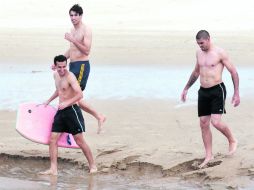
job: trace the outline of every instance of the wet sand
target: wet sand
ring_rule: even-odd
[[[110,100],[105,101],[91,100],[90,103],[95,107],[103,112],[107,115],[108,120],[104,127],[105,132],[99,135],[96,134],[96,123],[94,119],[85,114],[87,132],[83,135],[91,147],[100,172],[110,173],[125,170],[132,171],[134,177],[138,170],[132,168],[138,167],[144,168],[151,167],[165,177],[180,177],[186,180],[199,183],[213,187],[219,186],[228,187],[245,187],[253,182],[253,163],[254,157],[251,153],[254,149],[252,141],[252,135],[254,131],[252,125],[254,114],[250,110],[252,103],[249,99],[243,99],[240,108],[233,108],[227,101],[227,109],[228,113],[223,118],[229,125],[239,142],[239,146],[235,155],[231,157],[226,156],[228,145],[225,138],[217,131],[213,128],[213,152],[215,156],[215,160],[205,169],[196,170],[193,166],[196,162],[200,163],[204,155],[204,151],[195,106],[188,106],[175,109],[176,103],[168,101],[133,99],[120,101]],[[15,124],[16,112],[1,111],[0,118],[0,130],[1,134],[9,134],[1,137],[0,144],[2,153],[14,155],[22,155],[28,157],[48,157],[48,147],[45,145],[39,145],[23,138],[15,130]],[[77,162],[86,167],[87,163],[80,150],[68,149],[60,148],[59,156],[62,158],[67,158]]]
[[[110,172],[101,172],[94,175],[89,175],[87,172],[87,168],[79,163],[74,161],[71,159],[66,159],[58,158],[58,165],[59,171],[58,176],[37,175],[37,173],[48,168],[49,162],[47,157],[27,157],[19,155],[14,155],[0,154],[0,173],[1,189],[68,189],[79,189],[96,190],[103,189],[107,190],[130,189],[135,189],[140,190],[144,189],[151,190],[164,187],[167,189],[196,190],[200,189],[200,185],[185,181],[178,177],[172,178],[168,178],[162,177],[161,171],[157,169],[152,165],[148,165],[144,167],[138,165],[134,166],[127,170],[118,170],[114,169]],[[13,185],[5,185],[9,182],[13,182]]]

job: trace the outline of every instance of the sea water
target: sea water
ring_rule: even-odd
[[[189,78],[193,68],[189,67],[182,67],[180,68],[167,66],[139,65],[141,66],[113,65],[93,65],[91,71],[84,95],[85,99],[101,99],[105,100],[110,99],[120,100],[124,99],[133,98],[156,99],[171,100],[180,102],[180,96],[183,89]],[[22,65],[24,66],[7,67],[0,70],[0,110],[16,110],[19,104],[25,102],[35,102],[42,103],[48,99],[53,93],[55,89],[55,86],[53,78],[53,72],[46,65]],[[254,76],[253,74],[254,68],[245,67],[237,69],[240,77],[240,93],[241,97],[246,97],[254,95]],[[186,105],[196,104],[197,98],[197,93],[199,86],[198,80],[189,90]],[[224,71],[223,80],[226,85],[228,98],[230,98],[234,93],[232,80],[230,74],[226,71]]]

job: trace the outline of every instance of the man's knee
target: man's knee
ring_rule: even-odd
[[[210,123],[210,118],[204,117],[200,117],[200,127],[203,128],[208,128]]]
[[[78,146],[81,147],[84,143],[84,142],[83,138],[79,135],[75,136],[74,137],[75,141]]]
[[[59,135],[55,134],[51,134],[50,141],[49,139],[49,144],[57,144],[57,142]]]
[[[49,144],[57,144],[57,138],[53,137],[51,137],[49,141]]]
[[[211,117],[211,124],[216,128],[221,128],[222,127],[221,122],[221,115],[219,114],[213,114]]]
[[[221,124],[221,120],[219,119],[212,119],[211,121],[212,125],[216,128],[222,128],[223,126]]]

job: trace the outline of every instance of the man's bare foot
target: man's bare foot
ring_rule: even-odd
[[[236,140],[233,142],[229,143],[229,150],[228,154],[229,156],[233,155],[236,151],[238,143],[238,141]]]
[[[54,170],[51,169],[47,170],[43,172],[39,172],[39,175],[54,175],[54,176],[58,175],[58,172],[56,171],[52,171]]]
[[[207,165],[210,161],[214,159],[214,158],[212,155],[211,157],[205,158],[205,159],[199,166],[198,165],[199,169],[201,169]]]
[[[98,119],[98,127],[97,134],[100,134],[102,130],[102,126],[106,120],[106,117],[104,115],[100,115]]]
[[[96,166],[92,166],[94,167],[91,167],[89,173],[92,174],[97,173],[97,171],[98,171]]]

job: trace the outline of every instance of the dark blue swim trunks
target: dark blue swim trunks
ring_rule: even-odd
[[[69,66],[69,70],[75,75],[82,90],[83,91],[85,89],[89,75],[90,71],[90,65],[89,61],[78,61],[74,62],[70,62]]]

